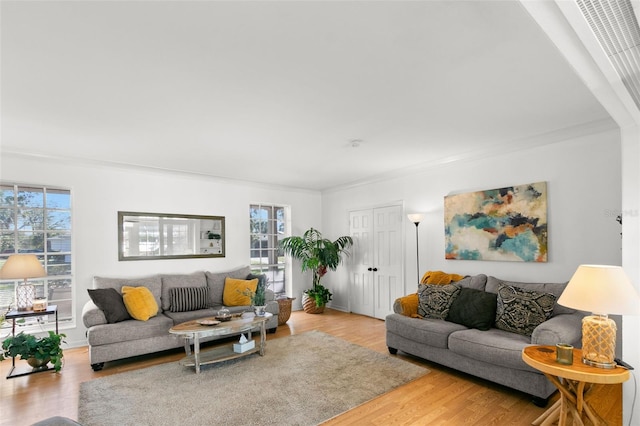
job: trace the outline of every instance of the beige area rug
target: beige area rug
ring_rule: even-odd
[[[205,366],[197,376],[192,369],[173,362],[81,383],[78,415],[80,423],[87,426],[100,425],[208,425],[212,424],[235,425],[316,425],[401,385],[428,373],[427,369],[386,354],[379,353],[318,331],[312,331],[268,341],[264,357],[255,354],[231,361]]]

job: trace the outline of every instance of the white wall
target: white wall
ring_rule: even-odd
[[[462,161],[435,167],[425,167],[424,171],[411,176],[399,177],[376,183],[323,193],[323,231],[330,238],[349,233],[348,211],[403,201],[406,212],[427,212],[427,218],[419,225],[421,274],[428,270],[440,270],[464,275],[482,273],[516,281],[542,281],[559,282],[569,280],[578,265],[584,263],[621,264],[621,227],[614,219],[621,209],[621,148],[619,131],[610,131],[508,154],[495,153],[482,159]],[[449,194],[524,184],[546,180],[548,193],[549,254],[547,263],[445,260],[443,205],[444,197]],[[415,225],[407,219],[405,229],[405,284],[407,292],[413,291],[417,283],[415,257]],[[345,267],[328,275],[325,284],[335,293],[331,307],[348,310],[348,275]]]
[[[4,155],[0,162],[0,178],[7,182],[42,184],[72,189],[73,217],[73,272],[76,285],[76,328],[64,330],[69,346],[86,345],[85,330],[81,320],[81,308],[89,298],[85,289],[92,287],[92,278],[97,275],[126,277],[147,275],[156,273],[189,272],[200,270],[222,271],[249,264],[249,204],[258,202],[291,205],[293,233],[311,226],[319,226],[321,215],[321,195],[317,192],[292,190],[181,174],[82,164],[61,161]],[[226,217],[226,258],[171,260],[118,261],[117,228],[117,211],[132,211],[187,214],[218,215]],[[304,283],[296,269],[293,276],[294,287],[292,293],[299,301]],[[253,167],[249,161],[240,167]]]

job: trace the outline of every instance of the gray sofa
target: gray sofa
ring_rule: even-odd
[[[86,330],[90,364],[95,371],[102,369],[105,362],[184,346],[183,338],[167,332],[171,327],[182,322],[205,317],[215,316],[219,310],[223,308],[223,293],[226,277],[246,280],[250,273],[250,267],[246,266],[227,272],[196,272],[189,274],[161,274],[139,278],[119,278],[93,277],[93,289],[113,288],[120,293],[122,286],[145,286],[151,291],[159,308],[158,314],[146,321],[131,319],[113,323],[108,322],[104,312],[90,299],[83,308],[82,317]],[[209,301],[207,308],[183,312],[172,312],[170,308],[170,289],[176,287],[207,287]],[[267,299],[266,310],[274,315],[266,323],[267,330],[274,333],[278,324],[279,307],[272,291],[267,289],[266,294]],[[251,306],[232,306],[227,308],[232,314],[251,310]],[[212,337],[203,341],[216,339]]]
[[[506,315],[511,320],[519,315],[517,311],[508,311],[513,304],[509,292],[512,288],[552,294],[557,301],[567,283],[528,283],[504,281],[494,277],[481,274],[452,283],[461,288],[476,289],[462,291],[475,294],[475,299],[460,299],[460,305],[455,305],[455,297],[450,308],[467,316],[479,310],[474,301],[486,297],[491,300],[490,294],[477,293],[477,290],[495,295],[498,312],[495,318],[501,321],[498,327],[494,321],[482,330],[451,321],[452,311],[447,312],[444,319],[419,318],[403,315],[403,306],[399,299],[395,302],[394,313],[386,316],[386,343],[391,354],[395,354],[398,350],[532,395],[534,404],[544,406],[556,388],[543,374],[523,362],[521,356],[523,348],[529,345],[554,345],[558,343],[568,343],[576,347],[581,346],[581,321],[585,314],[559,305],[551,297],[549,308],[550,317],[534,328],[530,334],[505,330],[503,324]],[[527,315],[527,309],[521,309],[521,314]],[[504,297],[498,295],[499,291]]]

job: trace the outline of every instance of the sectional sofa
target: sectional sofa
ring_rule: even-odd
[[[391,355],[401,351],[529,394],[534,397],[533,402],[543,407],[556,388],[542,373],[524,363],[521,356],[523,348],[529,345],[554,345],[558,343],[568,343],[578,348],[581,344],[581,321],[585,314],[556,304],[567,283],[530,283],[505,281],[495,277],[480,274],[444,285],[433,285],[421,284],[417,293],[397,300],[394,307],[395,312],[386,317],[386,342]]]
[[[93,277],[93,289],[113,289],[121,296],[123,287],[146,287],[152,294],[158,309],[158,313],[145,320],[129,319],[126,312],[118,312],[117,302],[100,300],[102,310],[92,299],[83,306],[82,319],[87,330],[86,334],[88,343],[90,364],[95,371],[102,369],[105,362],[161,351],[184,346],[183,339],[167,332],[172,326],[190,320],[216,315],[218,311],[225,306],[232,314],[252,310],[251,305],[224,306],[223,299],[227,278],[234,280],[245,280],[259,277],[251,275],[249,265],[225,272],[208,272],[200,271],[189,274],[158,274],[144,277],[128,278]],[[273,314],[266,323],[267,330],[273,332],[277,329],[279,306],[272,291],[266,290],[267,303],[266,311]],[[198,302],[198,297],[190,297],[180,302],[181,308],[176,310],[176,296],[179,292],[173,289],[182,289],[182,293],[207,297]],[[190,304],[199,309],[189,309]]]

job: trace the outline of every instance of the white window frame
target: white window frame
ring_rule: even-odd
[[[4,200],[0,200],[0,207],[5,213],[12,212],[10,229],[0,223],[0,232],[9,242],[13,237],[13,249],[9,251],[0,250],[0,268],[10,255],[28,252],[36,255],[41,262],[48,274],[42,278],[29,279],[28,282],[36,287],[36,297],[47,297],[49,304],[54,304],[58,306],[58,321],[61,328],[75,327],[75,292],[73,238],[73,215],[72,192],[69,188],[64,188],[38,184],[21,184],[1,181],[0,186],[4,191],[13,188],[14,201],[11,205],[5,204]],[[42,229],[27,230],[36,234],[43,234],[42,250],[34,251],[32,247],[21,246],[20,236],[29,226],[20,223],[19,216],[20,208],[25,206],[18,204],[18,194],[24,190],[31,191],[43,191],[43,207],[27,207],[36,210],[43,209],[43,222]],[[29,317],[16,323],[16,332],[21,331],[29,332],[55,329],[55,317],[51,316]],[[15,297],[15,288],[23,280],[0,280],[0,297],[0,312],[4,313],[16,308]],[[57,213],[68,214],[68,229],[50,229],[48,222],[51,213]],[[60,208],[53,205],[48,200],[48,193],[62,192],[69,196],[68,207]],[[48,236],[53,233],[63,235],[63,244],[64,250],[54,250],[51,245],[57,238]],[[0,327],[5,328],[11,328],[11,322],[4,321]],[[13,286],[12,296],[7,296],[6,288]],[[60,263],[56,261],[60,256],[64,256],[64,261]]]
[[[252,273],[257,274],[266,274],[269,279],[268,288],[275,291],[276,297],[283,296],[290,292],[290,286],[287,279],[290,270],[289,261],[278,247],[279,241],[289,235],[290,223],[290,207],[285,205],[268,203],[251,203],[249,207],[250,233],[250,262]],[[267,264],[262,262],[262,255],[258,256],[259,262],[254,254],[256,250],[269,253]],[[254,218],[254,210],[268,210],[267,218]],[[275,211],[281,211],[284,217],[280,218],[275,216]],[[255,241],[260,241],[260,247],[255,247]],[[259,228],[256,224],[256,220],[262,224]],[[262,241],[266,241],[266,247],[263,247]]]

